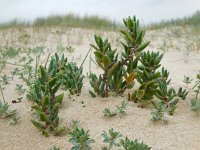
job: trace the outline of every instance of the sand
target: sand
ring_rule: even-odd
[[[88,81],[88,78],[84,78],[84,86],[80,96],[75,96],[71,99],[68,98],[68,92],[64,92],[65,94],[64,100],[60,112],[61,124],[69,125],[72,120],[77,120],[80,122],[80,126],[89,131],[90,135],[96,142],[92,146],[92,150],[100,150],[103,145],[101,134],[103,131],[107,131],[111,128],[132,139],[137,139],[152,147],[153,150],[196,150],[200,149],[200,117],[190,110],[190,100],[194,93],[190,93],[188,97],[185,101],[180,101],[174,116],[168,116],[169,124],[163,124],[162,122],[156,123],[151,122],[151,108],[142,109],[132,102],[128,102],[127,114],[124,118],[116,117],[107,119],[103,115],[102,111],[106,108],[113,108],[121,103],[122,101],[127,100],[126,94],[122,97],[115,97],[111,95],[109,98],[102,98],[100,97],[92,98],[88,92],[91,88]],[[31,103],[24,98],[21,103],[11,104],[12,100],[20,96],[14,91],[16,83],[23,83],[19,79],[15,79],[6,86],[4,92],[6,100],[12,106],[10,107],[17,110],[18,114],[21,118],[18,124],[13,126],[9,125],[9,120],[0,120],[0,150],[47,150],[57,145],[62,150],[68,150],[73,146],[68,142],[69,138],[65,135],[58,137],[51,136],[46,138],[34,127],[30,121],[32,117],[31,107]],[[81,63],[89,48],[89,44],[93,41],[93,34],[97,33],[109,37],[116,47],[120,46],[115,42],[120,39],[118,33],[112,32],[106,32],[82,29],[54,28],[37,29],[33,28],[0,30],[1,39],[0,44],[5,45],[7,40],[10,45],[17,46],[24,46],[24,44],[18,41],[20,35],[27,34],[31,35],[31,40],[29,40],[26,46],[31,47],[42,45],[43,41],[47,39],[45,43],[46,49],[52,50],[55,49],[57,41],[54,32],[57,30],[65,32],[62,37],[62,42],[66,45],[71,45],[75,48],[75,52],[71,53],[66,53],[70,60],[74,60],[79,64]],[[173,37],[168,37],[167,30],[162,31],[149,31],[146,38],[152,40],[151,45],[146,49],[160,51],[159,44],[161,45],[164,39],[178,45],[177,47],[172,47],[166,48],[162,62],[162,65],[170,71],[170,76],[172,79],[171,86],[177,88],[180,86],[186,87],[183,82],[184,75],[194,78],[197,73],[200,69],[200,52],[191,51],[187,54],[187,50],[183,45],[179,45],[179,40]],[[7,65],[3,72],[9,74],[15,67],[11,65]],[[87,59],[84,65],[84,74],[86,75],[89,70],[89,59]],[[100,72],[99,68],[92,64],[91,70],[96,73]],[[44,62],[48,54],[47,52],[42,57],[42,62]],[[180,40],[186,40],[184,37]],[[84,100],[84,104],[80,103]]]

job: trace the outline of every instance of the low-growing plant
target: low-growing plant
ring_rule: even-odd
[[[10,118],[12,120],[11,123],[13,125],[15,125],[18,121],[20,118],[21,117],[17,117],[17,113],[15,112],[18,110],[14,109],[16,110],[12,110],[11,111],[10,106],[7,102],[0,101],[0,118],[2,119],[6,118]]]
[[[112,128],[111,130],[110,128],[108,133],[104,131],[103,131],[102,135],[103,139],[103,141],[106,145],[107,144],[109,145],[107,146],[102,147],[102,150],[109,150],[114,149],[116,150],[118,148],[120,150],[149,150],[152,148],[150,147],[142,142],[143,143],[139,143],[138,140],[134,140],[134,141],[129,139],[129,138],[125,137],[127,138],[121,138],[124,136],[118,132],[115,132]]]
[[[52,148],[48,150],[60,150],[60,148],[55,146]]]
[[[67,52],[71,53],[74,52],[75,48],[71,47],[73,46],[70,46],[66,47]]]
[[[91,150],[91,146],[90,145],[95,142],[94,140],[90,138],[89,131],[85,131],[82,127],[81,129],[79,128],[75,128],[75,130],[74,131],[69,133],[70,138],[69,141],[69,142],[73,144],[73,148],[72,146],[71,150]]]
[[[105,108],[103,112],[105,117],[109,117],[110,118],[115,116],[118,115],[121,117],[125,116],[126,115],[127,115],[126,111],[125,111],[127,107],[128,103],[124,101],[123,101],[120,106],[116,106],[116,110],[114,111],[109,110],[111,109]]]
[[[9,82],[12,78],[7,75],[7,74],[3,74],[5,75],[1,76],[1,78],[0,82],[4,85],[9,84]]]
[[[157,121],[165,121],[163,122],[167,123],[167,119],[165,115],[165,114],[168,110],[167,111],[167,107],[163,102],[159,101],[158,102],[152,101],[152,103],[154,107],[154,108],[151,113],[152,117],[152,121],[156,122]]]
[[[192,79],[188,76],[184,76],[184,80],[183,81],[186,85],[188,88],[188,84],[189,84],[194,80]]]
[[[191,100],[191,110],[197,113],[197,116],[199,114],[200,110],[200,101],[199,97],[200,89],[200,73],[198,74],[197,75],[197,80],[195,84],[192,89],[193,89],[196,94],[194,98]]]
[[[16,88],[15,89],[18,93],[19,95],[23,95],[26,91],[25,87],[24,89],[23,86],[24,85],[16,84]]]
[[[104,131],[103,132],[102,134],[101,134],[103,138],[103,142],[109,145],[106,147],[101,148],[104,150],[111,150],[112,147],[117,146],[115,147],[120,147],[119,140],[119,138],[123,137],[121,136],[123,135],[118,132],[116,132],[112,129],[114,128],[110,129],[108,133]]]
[[[33,111],[34,109],[37,116],[36,120],[31,120],[31,121],[35,127],[36,126],[45,136],[48,136],[48,130],[53,131],[54,135],[58,135],[65,131],[65,127],[59,127],[59,120],[58,113],[60,105],[63,99],[64,94],[56,95],[57,92],[61,84],[55,74],[57,73],[56,70],[55,70],[51,68],[50,67],[48,71],[44,67],[40,66],[38,72],[38,79],[37,77],[34,86],[33,84],[30,90],[29,97],[34,103],[32,107]]]
[[[151,147],[150,147],[142,142],[143,143],[139,143],[138,140],[134,140],[134,141],[129,139],[129,138],[126,137],[125,139],[121,139],[120,143],[122,146],[124,150],[151,150]]]

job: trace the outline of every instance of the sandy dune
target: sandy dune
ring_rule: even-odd
[[[186,101],[180,101],[180,102],[174,116],[168,116],[170,122],[166,125],[162,123],[153,123],[150,119],[151,108],[142,109],[132,102],[130,102],[127,111],[128,115],[122,118],[116,117],[107,120],[103,115],[102,111],[106,108],[113,108],[121,103],[122,101],[127,99],[126,95],[123,97],[113,97],[112,95],[108,98],[102,98],[100,97],[92,98],[88,92],[91,88],[87,78],[85,78],[82,92],[80,96],[75,96],[71,99],[68,98],[68,94],[66,91],[63,104],[60,110],[60,118],[62,118],[61,124],[69,125],[71,120],[76,120],[80,121],[80,126],[90,131],[90,135],[97,142],[92,145],[92,149],[99,150],[103,144],[101,134],[104,130],[108,132],[108,129],[113,128],[117,131],[121,132],[123,135],[133,139],[138,139],[151,146],[153,150],[196,150],[200,149],[200,117],[190,110],[190,99],[193,93],[190,93]],[[120,39],[118,33],[97,31],[91,30],[61,28],[48,28],[44,29],[36,28],[28,28],[24,29],[10,29],[0,31],[0,44],[4,45],[8,44],[14,46],[24,46],[24,42],[19,42],[19,37],[25,34],[31,35],[26,47],[34,47],[42,45],[45,41],[46,50],[51,52],[53,54],[58,42],[59,37],[54,32],[58,30],[64,32],[62,36],[62,42],[65,46],[70,45],[75,48],[75,52],[66,54],[69,59],[75,61],[79,64],[81,63],[89,48],[89,44],[93,41],[93,36],[95,33],[107,36],[114,42],[114,47],[121,47],[116,43]],[[57,137],[51,136],[47,138],[43,137],[38,130],[34,127],[30,121],[32,117],[31,104],[24,96],[23,102],[16,104],[11,104],[11,107],[17,109],[18,113],[21,118],[18,125],[13,126],[9,125],[9,121],[0,120],[0,150],[46,150],[54,146],[59,146],[63,150],[69,150],[72,146],[68,141],[69,137],[65,136]],[[151,44],[147,50],[160,50],[159,45],[162,45],[163,40],[174,45],[168,48],[166,47],[162,49],[165,53],[161,64],[170,71],[170,77],[173,79],[171,85],[176,88],[180,86],[185,86],[183,82],[184,75],[194,78],[196,74],[200,69],[200,53],[195,51],[187,51],[187,48],[183,44],[179,44],[179,42],[187,39],[183,37],[177,41],[177,37],[169,37],[168,30],[164,29],[160,31],[148,31],[146,39],[151,40]],[[4,92],[7,102],[11,103],[12,99],[17,99],[18,95],[15,90],[15,84],[23,82],[16,78],[6,86]],[[16,67],[8,64],[2,73],[9,73]],[[86,75],[89,70],[89,59],[87,59],[84,65],[84,74]],[[92,63],[92,71],[100,73],[100,69],[93,64]],[[42,63],[48,55],[47,51],[42,57]],[[13,62],[17,62],[17,60],[9,60]],[[84,108],[81,101],[84,101]]]

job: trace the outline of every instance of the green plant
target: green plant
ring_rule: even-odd
[[[7,75],[5,73],[2,77],[1,75],[1,79],[0,82],[2,82],[2,84],[7,85],[5,84],[9,84],[9,82],[11,79],[12,78]]]
[[[116,110],[115,111],[111,111],[110,109],[105,108],[103,112],[105,117],[109,117],[110,118],[115,116],[118,115],[121,117],[125,116],[127,114],[125,110],[127,107],[128,103],[124,101],[123,101],[120,106],[116,106]]]
[[[134,140],[134,141],[129,139],[126,137],[127,138],[122,138],[122,134],[121,134],[118,132],[116,132],[112,129],[110,129],[108,133],[104,131],[103,130],[102,137],[104,138],[103,142],[109,145],[101,148],[103,149],[101,150],[109,150],[114,149],[116,150],[118,148],[120,150],[149,150],[152,148],[150,147],[142,142],[143,143],[139,143],[138,140]]]
[[[81,66],[79,69],[75,63],[68,63],[66,67],[65,66],[64,74],[63,79],[64,77],[63,84],[65,87],[65,88],[69,90],[70,94],[74,95],[75,94],[79,95],[81,92],[81,90],[83,86],[83,79],[84,77],[82,73],[83,69]]]
[[[188,83],[189,85],[192,81],[192,78],[191,80],[189,76],[184,76],[184,80],[183,81],[187,86],[188,88]]]
[[[107,150],[111,150],[111,149],[113,146],[120,147],[119,140],[120,136],[121,137],[123,136],[118,132],[116,132],[112,129],[114,128],[110,129],[108,133],[104,131],[103,132],[102,134],[101,134],[104,139],[103,142],[109,145],[108,147],[101,148],[105,150],[106,149]]]
[[[48,150],[60,150],[60,148],[55,146],[52,148]]]
[[[185,100],[188,94],[188,90],[187,92],[185,88],[184,91],[182,87],[181,86],[178,90],[178,91],[177,93],[173,87],[172,89],[172,87],[168,89],[168,83],[164,80],[159,80],[158,83],[159,87],[156,94],[156,97],[164,103],[168,109],[169,114],[172,115],[173,115],[179,101],[179,99]]]
[[[64,57],[64,53],[60,58],[56,53],[50,60],[49,69],[51,69],[55,68],[55,72],[56,70],[57,74],[60,74],[59,79],[62,84],[61,86],[62,86],[66,89],[64,90],[69,90],[70,94],[74,95],[75,94],[79,95],[81,92],[81,91],[83,84],[83,79],[84,77],[82,73],[83,69],[81,65],[81,67],[78,67],[75,63],[71,62],[67,62],[67,58]]]
[[[152,121],[155,121],[153,122],[158,121],[165,121],[163,122],[167,123],[167,118],[165,116],[165,112],[169,111],[167,110],[167,106],[162,102],[160,101],[156,102],[152,101],[152,103],[154,107],[153,111],[151,113],[152,117]]]
[[[191,110],[197,113],[197,116],[199,114],[200,110],[200,101],[199,97],[200,89],[200,73],[198,74],[197,75],[197,80],[195,84],[192,89],[193,89],[195,93],[196,93],[195,98],[194,97],[191,101]]]
[[[29,97],[34,103],[32,107],[33,110],[35,110],[35,114],[37,115],[37,119],[35,120],[31,120],[31,121],[35,127],[36,126],[45,136],[48,136],[48,129],[50,129],[50,131],[53,131],[54,135],[58,135],[65,131],[65,127],[59,127],[59,119],[58,115],[59,107],[63,99],[64,94],[56,95],[56,94],[58,90],[61,85],[61,83],[59,82],[57,77],[55,77],[57,72],[53,68],[49,68],[49,70],[45,69],[44,67],[40,66],[38,72],[38,79],[37,77],[34,86],[33,84],[30,90]]]
[[[143,42],[144,34],[145,36],[145,31],[140,28],[139,24],[139,20],[137,20],[135,16],[133,18],[129,17],[123,20],[124,21],[125,29],[121,30],[121,34],[124,39],[122,43],[123,48],[123,52],[121,53],[121,57],[119,58],[119,54],[116,49],[111,49],[111,45],[108,41],[108,39],[103,40],[102,37],[98,36],[95,35],[95,39],[96,45],[91,44],[91,46],[95,51],[94,50],[95,58],[96,62],[101,69],[105,72],[98,77],[94,74],[92,73],[90,76],[90,83],[95,92],[103,97],[107,97],[110,95],[108,94],[111,90],[117,94],[121,94],[128,88],[132,88],[134,84],[135,74],[135,69],[137,69],[137,64],[140,57],[140,52],[144,50],[150,42]],[[90,92],[90,93],[94,98],[95,94],[91,91]]]
[[[121,139],[120,143],[122,146],[124,150],[151,150],[151,147],[150,147],[142,142],[143,143],[139,143],[138,140],[135,140],[133,141],[126,137],[125,139]]]
[[[72,146],[71,150],[90,150],[91,148],[91,146],[90,145],[95,142],[94,140],[90,138],[89,131],[85,131],[82,127],[82,129],[78,128],[77,127],[74,131],[69,133],[70,138],[69,141],[69,142],[73,144],[73,148]]]
[[[66,47],[67,52],[71,53],[74,52],[75,48],[71,47],[73,46],[70,46]]]
[[[5,102],[0,101],[0,118],[11,118],[12,121],[11,124],[14,125],[17,123],[20,118],[21,117],[17,117],[17,113],[15,112],[18,110],[10,110],[10,107],[7,102],[3,101]]]
[[[25,87],[24,89],[23,86],[24,85],[16,84],[16,88],[15,89],[19,94],[20,95],[24,94],[26,91]]]
[[[132,100],[137,103],[138,102],[142,103],[143,104],[149,103],[154,97],[157,92],[157,90],[158,86],[157,81],[161,76],[160,72],[156,70],[161,66],[160,64],[161,58],[162,60],[163,55],[158,52],[151,52],[147,51],[149,52],[143,52],[141,55],[140,60],[141,64],[138,68],[137,74],[136,78],[140,85],[141,86],[137,89],[139,90],[134,91],[131,96],[131,100]]]

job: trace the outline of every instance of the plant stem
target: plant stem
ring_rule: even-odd
[[[88,55],[91,50],[91,48],[90,48],[87,53],[83,61],[80,66],[80,69],[82,67]]]
[[[5,98],[3,92],[1,85],[0,84],[0,89],[3,100],[5,103]]]

